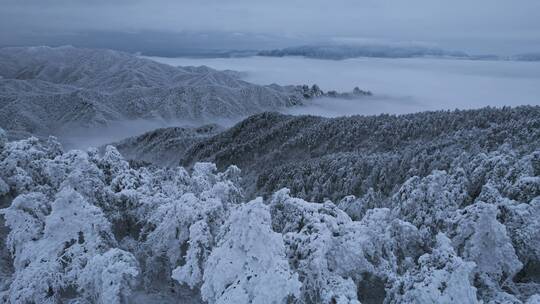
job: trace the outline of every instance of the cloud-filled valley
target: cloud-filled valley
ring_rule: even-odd
[[[338,101],[328,104],[322,100],[318,100],[304,108],[291,109],[291,113],[315,114],[322,115],[327,112],[329,116],[359,114],[369,115],[383,113],[399,114],[430,110],[453,109],[470,109],[491,106],[540,105],[540,62],[491,61],[427,58],[388,59],[378,58],[361,58],[338,61],[311,59],[300,57],[271,58],[265,57],[197,59],[185,58],[150,58],[161,62],[179,66],[204,64],[220,70],[233,69],[243,72],[245,80],[259,84],[268,84],[315,83],[325,90],[348,90],[355,86],[374,92],[374,97],[364,100]]]

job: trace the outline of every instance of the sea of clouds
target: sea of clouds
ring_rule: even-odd
[[[337,61],[333,60],[309,59],[301,57],[284,57],[280,58],[262,57],[230,58],[177,58],[147,57],[160,62],[177,66],[195,66],[204,65],[221,70],[230,69],[244,72],[245,80],[259,84],[317,84],[324,90],[350,91],[354,86],[374,92],[374,97],[352,100],[320,99],[312,102],[304,107],[285,110],[293,114],[310,114],[326,116],[334,116],[360,114],[367,115],[384,113],[397,114],[410,113],[428,110],[480,108],[486,106],[495,106],[540,105],[540,62],[487,61],[432,58],[393,59],[373,58],[360,58]]]

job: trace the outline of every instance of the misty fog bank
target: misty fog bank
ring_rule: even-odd
[[[55,135],[62,144],[66,151],[72,149],[87,149],[93,147],[97,147],[119,141],[129,137],[137,136],[147,132],[161,128],[174,127],[187,127],[194,128],[209,124],[217,124],[223,127],[229,127],[246,117],[239,117],[235,119],[218,119],[198,121],[188,120],[169,120],[171,121],[145,119],[118,121],[105,126],[93,127],[83,127],[71,130],[65,133]]]
[[[303,108],[294,108],[287,112],[295,114],[310,114],[326,116],[334,116],[360,114],[368,115],[384,113],[399,114],[430,110],[453,109],[468,109],[492,106],[540,105],[540,62],[478,61],[451,59],[418,58],[408,59],[361,58],[338,61],[289,57],[278,58],[260,57],[203,59],[148,57],[153,60],[176,66],[194,66],[203,65],[222,70],[229,69],[245,72],[245,80],[259,84],[317,84],[324,90],[350,91],[355,86],[374,92],[375,97],[356,100],[319,99]]]
[[[317,83],[324,90],[350,91],[354,86],[374,92],[374,96],[354,99],[319,98],[307,102],[304,106],[285,108],[282,112],[296,115],[307,114],[331,117],[347,115],[374,115],[383,113],[402,114],[431,110],[452,109],[467,109],[494,106],[540,105],[540,62],[479,61],[423,58],[405,59],[362,58],[339,61],[288,57],[279,58],[263,57],[208,59],[147,57],[160,62],[176,66],[193,66],[204,65],[221,70],[227,69],[241,71],[245,80],[258,84],[276,83],[281,85]],[[139,120],[118,122],[106,127],[98,127],[72,130],[67,134],[56,134],[67,149],[77,148],[83,149],[115,142],[127,137],[136,136],[158,128],[177,126],[188,126],[195,127],[210,123],[216,123],[226,128],[246,117],[239,117],[233,120],[195,122],[186,120],[178,121]]]

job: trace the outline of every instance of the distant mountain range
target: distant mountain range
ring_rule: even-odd
[[[395,46],[373,45],[306,45],[302,46],[279,49],[260,51],[256,54],[259,56],[281,57],[288,56],[303,56],[309,58],[338,60],[362,57],[389,58],[403,58],[432,57],[453,58],[473,60],[495,60],[518,61],[540,61],[540,53],[521,54],[512,56],[484,55],[471,55],[461,51],[451,51],[438,48],[434,48],[418,46]]]
[[[416,43],[387,41],[355,43],[345,40],[340,42],[327,37],[323,39],[313,39],[309,37],[285,37],[276,35],[256,33],[216,31],[196,32],[138,31],[134,32],[101,30],[92,30],[88,31],[72,31],[51,35],[47,33],[20,33],[6,36],[0,43],[0,47],[15,46],[48,45],[53,46],[70,45],[86,48],[107,48],[132,53],[138,53],[149,56],[168,57],[225,58],[260,56],[304,56],[312,58],[331,59],[341,59],[362,57],[401,58],[420,57],[424,56],[482,60],[540,61],[540,50],[527,50],[522,53],[509,56],[504,56],[497,54],[471,54],[467,51],[458,51],[447,50],[440,47],[431,47]]]
[[[324,92],[305,86],[256,85],[241,80],[238,71],[219,71],[206,67],[173,67],[125,53],[109,50],[83,49],[71,47],[31,47],[27,48],[0,48],[0,126],[6,130],[39,134],[57,134],[81,127],[106,126],[113,122],[142,119],[164,121],[194,121],[198,124],[210,123],[220,119],[240,119],[252,114],[302,104],[305,99],[322,96]]]
[[[302,56],[310,58],[327,59],[333,59],[337,60],[350,58],[363,57],[392,58],[405,58],[431,56],[442,57],[450,57],[467,58],[470,56],[464,52],[454,51],[448,51],[436,48],[418,47],[400,47],[373,45],[364,45],[360,46],[346,45],[307,45],[259,52],[258,55],[263,56],[279,57],[288,56]]]
[[[508,56],[489,54],[472,55],[462,51],[455,51],[432,47],[414,46],[363,45],[343,45],[330,44],[326,45],[305,45],[275,49],[263,50],[217,49],[200,50],[192,49],[180,49],[170,54],[164,54],[152,52],[148,55],[171,57],[215,58],[232,58],[257,56],[272,57],[301,56],[308,58],[334,60],[340,60],[365,57],[372,58],[419,58],[423,57],[446,58],[470,60],[518,61],[540,61],[540,53],[527,53]]]

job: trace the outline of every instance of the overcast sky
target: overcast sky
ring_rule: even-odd
[[[134,32],[145,31],[186,32],[192,33],[226,32],[230,35],[247,35],[252,40],[279,39],[286,41],[343,41],[409,42],[431,44],[442,47],[480,53],[493,53],[504,54],[540,51],[540,0],[325,0],[269,0],[265,1],[251,0],[130,0],[0,0],[0,38],[3,44],[31,43],[35,37],[40,37],[39,44],[56,35],[77,35],[82,31]]]

